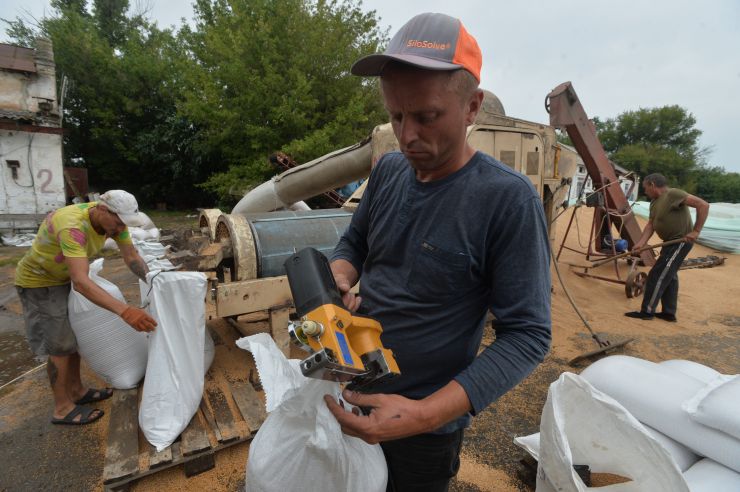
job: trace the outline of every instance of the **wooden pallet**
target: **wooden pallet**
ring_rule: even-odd
[[[216,357],[238,357],[244,366],[237,377],[222,370],[216,359],[205,378],[203,397],[198,410],[187,427],[172,445],[160,452],[148,443],[138,428],[138,413],[140,398],[140,388],[116,391],[111,399],[110,419],[103,479],[105,491],[126,491],[134,481],[172,467],[182,465],[187,478],[215,467],[215,455],[218,451],[253,438],[265,418],[265,411],[262,397],[249,382],[248,378],[254,367],[251,357],[233,345],[239,334],[225,322],[211,323],[211,331],[216,347]]]

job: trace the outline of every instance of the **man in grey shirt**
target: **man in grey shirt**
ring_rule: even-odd
[[[386,52],[362,58],[351,67],[354,75],[380,76],[383,99],[402,152],[386,153],[373,169],[362,201],[333,255],[331,267],[347,307],[379,320],[383,327],[382,343],[394,352],[402,375],[357,393],[345,391],[344,398],[351,403],[371,410],[366,416],[345,412],[331,396],[325,400],[346,433],[382,446],[389,468],[389,490],[447,490],[449,481],[457,472],[464,429],[472,416],[520,382],[544,359],[550,344],[550,287],[548,234],[542,204],[529,180],[491,157],[476,151],[467,143],[466,130],[478,113],[484,96],[478,88],[482,57],[476,41],[457,20],[442,14],[422,14],[411,19],[392,39]],[[477,355],[488,310],[495,315],[496,341]],[[350,288],[361,279],[360,298],[350,293]]]

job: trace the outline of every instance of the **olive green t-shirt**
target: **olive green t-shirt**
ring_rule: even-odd
[[[689,193],[679,189],[669,188],[666,192],[651,202],[649,217],[653,224],[654,230],[663,241],[667,241],[682,238],[692,230],[693,225],[688,206],[684,203]]]

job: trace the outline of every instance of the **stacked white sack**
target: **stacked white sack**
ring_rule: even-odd
[[[599,391],[578,375],[565,372],[550,386],[546,403],[543,409],[540,427],[540,442],[537,484],[537,492],[574,491],[585,492],[589,490],[574,470],[573,465],[588,465],[595,473],[610,473],[631,478],[630,482],[602,487],[602,491],[639,492],[690,492],[675,461],[669,454],[623,406],[609,396]]]
[[[136,331],[114,313],[96,305],[74,290],[74,285],[68,299],[68,313],[72,329],[77,339],[79,353],[86,361],[92,370],[105,380],[108,385],[118,389],[128,389],[137,386],[144,375],[147,364],[147,352],[148,342],[146,333]],[[103,258],[94,261],[89,268],[89,275],[92,281],[119,301],[126,302],[121,292],[116,285],[99,276],[103,266]]]
[[[740,473],[740,440],[730,435],[694,421],[682,407],[683,403],[691,398],[707,384],[702,381],[666,366],[636,358],[616,355],[599,360],[583,371],[581,375],[595,387],[617,400],[636,418],[691,449],[696,453],[718,462]]]
[[[148,286],[142,286],[142,299],[149,299],[149,311],[159,325],[150,339],[148,364],[139,414],[139,424],[147,440],[160,451],[169,446],[186,427],[198,409],[202,396],[204,384],[205,312],[206,276],[199,272],[150,272],[147,276]]]
[[[706,458],[699,461],[684,473],[684,478],[691,492],[735,492],[740,491],[740,473],[732,470],[712,460]]]
[[[694,378],[706,384],[723,375],[722,374],[711,368],[693,361],[685,360],[675,359],[660,362],[659,364],[663,367],[667,367]]]
[[[679,469],[683,472],[687,470],[701,458],[687,447],[679,443],[654,429],[643,424],[643,426],[649,435],[653,437],[657,442],[661,444],[671,457]],[[514,438],[514,443],[529,453],[535,460],[539,460],[540,436],[540,432],[531,435]]]
[[[269,414],[251,443],[246,469],[246,491],[251,492],[279,492],[301,490],[357,492],[382,492],[386,490],[387,466],[380,445],[371,445],[357,438],[345,435],[323,400],[324,394],[339,395],[339,383],[307,378],[302,375],[298,360],[285,358],[268,334],[263,333],[240,339],[236,342],[239,347],[252,352],[266,397],[266,409]]]

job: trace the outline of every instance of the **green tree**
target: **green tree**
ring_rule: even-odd
[[[716,166],[712,167],[706,162],[710,149],[700,147],[698,141],[702,133],[696,126],[696,119],[686,109],[676,105],[662,107],[623,112],[615,118],[603,120],[594,117],[594,123],[600,140],[610,159],[628,169],[636,172],[643,177],[652,173],[660,173],[666,176],[671,186],[680,187],[711,202],[723,201],[730,202],[740,202],[740,173],[728,173],[721,167]]]
[[[181,33],[192,59],[184,73],[185,88],[180,113],[199,127],[197,146],[209,155],[221,155],[221,172],[216,173],[205,183],[205,187],[218,193],[222,201],[231,202],[248,188],[264,180],[272,171],[266,158],[274,151],[283,150],[302,162],[358,141],[385,119],[375,84],[349,75],[349,67],[359,57],[376,51],[386,36],[380,32],[374,10],[365,14],[354,1],[262,0],[239,1],[223,0],[195,0],[195,29],[184,28]]]
[[[600,140],[610,159],[616,163],[643,176],[651,173],[658,172],[666,176],[672,185],[694,190],[694,173],[703,166],[707,150],[699,147],[698,140],[702,132],[696,128],[696,119],[686,109],[676,105],[655,108],[645,108],[634,111],[626,111],[614,118],[603,120],[594,117],[594,123]]]
[[[117,47],[121,45],[130,31],[130,23],[126,15],[129,8],[129,0],[93,0],[93,16],[98,32],[102,34],[107,40],[109,45],[113,47]]]
[[[101,191],[110,188],[124,188],[136,194],[143,205],[164,202],[177,206],[192,206],[214,200],[206,192],[194,185],[207,179],[211,168],[192,144],[198,129],[177,113],[176,103],[181,92],[180,75],[184,53],[177,37],[170,30],[160,30],[140,16],[126,16],[129,2],[125,0],[94,0],[90,15],[85,1],[55,0],[53,14],[41,20],[36,32],[20,20],[10,22],[8,32],[20,42],[39,34],[49,37],[53,43],[58,80],[67,79],[68,89],[64,102],[64,152],[66,164],[82,161],[88,169],[91,186]]]
[[[740,173],[731,172],[727,172],[721,167],[709,167],[697,172],[695,179],[696,181],[696,188],[695,193],[710,202],[719,202],[740,203]]]

